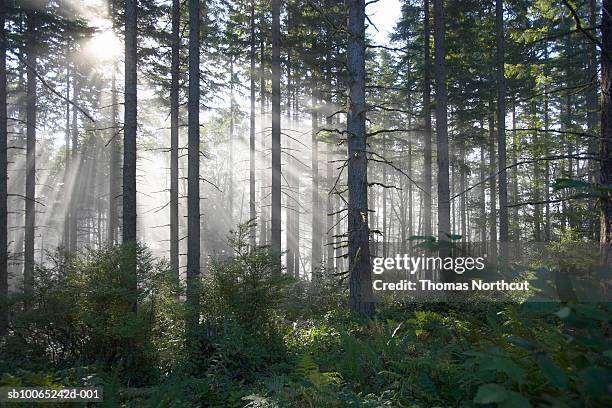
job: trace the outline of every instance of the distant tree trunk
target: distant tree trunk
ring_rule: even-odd
[[[612,89],[612,62],[610,58],[612,54],[612,6],[612,0],[603,0],[602,27],[602,44],[603,46],[601,58],[601,137],[599,156],[600,160],[600,183],[605,186],[612,184],[612,101],[611,97]],[[608,267],[612,266],[612,199],[609,195],[605,195],[601,200],[600,234],[601,256],[601,262],[602,266]]]
[[[490,219],[489,224],[490,232],[489,236],[490,240],[490,248],[489,259],[494,261],[497,257],[497,207],[497,188],[496,177],[491,177],[489,185],[490,191]],[[489,174],[495,174],[497,169],[496,162],[496,156],[495,141],[496,137],[493,106],[490,106],[489,119]]]
[[[596,84],[598,79],[597,64],[597,45],[590,40],[587,44],[587,73],[586,83],[592,82],[592,86],[587,91],[586,101],[587,103],[587,130],[592,134],[596,134],[598,110],[599,109],[598,96],[598,92]],[[589,27],[596,27],[597,23],[597,11],[596,0],[588,0],[589,12]],[[596,160],[590,160],[588,169],[589,171],[589,182],[593,183],[597,181],[597,177],[596,172],[598,164]],[[598,147],[596,138],[591,138],[589,142],[588,151],[592,157],[596,156]],[[598,240],[599,231],[594,217],[591,222],[592,234],[594,240]],[[590,213],[595,211],[593,202],[589,203]]]
[[[294,215],[297,208],[297,196],[293,196],[295,181],[295,168],[296,164],[293,157],[293,145],[292,141],[289,137],[286,144],[287,152],[286,180],[287,182],[286,205],[285,236],[286,238],[286,273],[290,276],[295,276],[295,257],[293,239]],[[287,100],[287,108],[286,112],[287,128],[290,128],[291,118],[291,107],[292,95],[291,88],[292,84],[291,79],[291,53],[288,49],[287,58],[287,84],[286,88]],[[288,11],[288,26],[291,26],[291,16]]]
[[[460,197],[460,203],[459,207],[461,231],[461,242],[465,244],[468,240],[467,225],[467,193],[463,193],[466,188],[466,171],[467,163],[465,163],[466,153],[465,148],[462,144],[460,152],[460,156],[461,160],[459,164],[459,191],[462,193]]]
[[[188,232],[187,255],[187,299],[186,330],[188,341],[193,343],[199,326],[199,306],[200,254],[200,226],[199,155],[200,133],[199,127],[200,79],[200,0],[189,0],[189,82],[188,105]]]
[[[333,151],[333,143],[326,143],[326,177],[327,181],[325,189],[326,189],[327,206],[326,211],[326,257],[326,267],[329,271],[333,271],[335,263],[333,245],[333,218],[332,214],[334,210],[333,196],[329,194],[334,182],[333,166],[332,162],[334,158]],[[326,118],[326,128],[331,129],[333,126],[333,119],[331,115],[333,114],[332,92],[331,79],[331,69],[328,67],[328,76],[329,86],[327,90],[329,93],[326,102],[325,116]]]
[[[265,47],[263,27],[264,19],[262,15],[261,21],[260,56],[260,114],[261,130],[260,141],[261,157],[263,158],[265,155],[266,146],[265,142],[266,134],[265,121],[266,99],[265,55]],[[265,169],[267,166],[262,158],[260,174],[260,219],[259,223],[260,231],[259,245],[265,245],[268,243],[267,224],[267,216],[268,210],[266,206],[267,199],[266,198],[266,178]]]
[[[7,87],[6,64],[6,51],[8,48],[8,43],[5,28],[6,10],[8,5],[5,0],[0,0],[0,336],[6,336],[8,333],[8,321],[9,317],[7,300],[8,292],[8,182],[8,173],[7,169],[8,161],[8,155],[7,145],[8,139],[7,116]]]
[[[534,238],[536,242],[541,242],[541,224],[542,220],[541,209],[541,204],[534,204],[534,214],[533,218],[534,226]],[[536,151],[536,155],[539,154],[540,148],[540,141],[537,132],[533,132],[533,146]],[[540,189],[536,182],[533,188],[533,192],[534,196],[533,201],[539,203],[541,199]],[[536,161],[534,164],[533,174],[534,180],[540,180],[540,164]],[[530,104],[531,114],[532,118],[536,118],[537,112],[535,101],[532,100]],[[536,126],[534,122],[534,127]]]
[[[318,140],[317,141],[318,126],[317,93],[315,89],[316,84],[313,84],[312,95],[311,120],[311,158],[312,180],[312,235],[311,240],[312,244],[311,253],[311,275],[313,280],[318,279],[320,271],[322,254],[321,253],[321,240],[319,195]]]
[[[496,41],[497,85],[498,96],[497,107],[497,112],[498,122],[497,131],[499,163],[499,185],[498,189],[499,199],[499,226],[500,254],[505,260],[508,256],[508,251],[507,249],[509,238],[508,201],[507,184],[507,172],[505,169],[507,165],[506,154],[505,115],[505,100],[506,96],[504,67],[505,57],[505,40],[503,14],[503,0],[496,0]]]
[[[229,209],[228,207],[230,225],[233,227],[234,208],[234,131],[235,123],[234,113],[235,109],[234,86],[234,56],[230,54],[230,107],[229,140],[229,178],[228,189]]]
[[[383,187],[382,196],[382,224],[383,229],[382,234],[383,239],[382,246],[382,257],[387,257],[389,244],[389,237],[387,233],[387,189]],[[383,157],[387,157],[387,134],[383,132],[382,141],[382,153]],[[383,164],[382,173],[382,183],[387,186],[387,166]]]
[[[544,165],[545,166],[544,183],[544,201],[546,202],[545,207],[545,220],[544,224],[545,236],[547,242],[551,240],[550,204],[550,162],[546,161]],[[549,139],[549,111],[548,113],[549,105],[548,98],[546,98],[544,102],[544,145],[548,147]]]
[[[280,0],[272,0],[272,111],[272,140],[271,144],[272,152],[271,156],[272,168],[271,201],[271,251],[274,258],[276,272],[280,274],[281,262],[281,146],[280,99]]]
[[[123,243],[135,243],[137,239],[136,222],[136,147],[137,125],[137,6],[138,0],[125,0],[125,61],[124,140],[123,175]]]
[[[250,126],[249,141],[249,219],[254,222],[256,218],[255,199],[256,201],[255,192],[256,187],[255,184],[255,40],[255,0],[251,0],[250,21],[250,109],[250,115],[249,122]],[[255,246],[256,231],[255,227],[250,229],[250,242],[251,248]]]
[[[365,128],[366,111],[365,100],[365,0],[347,0],[348,8],[348,31],[347,56],[348,84],[348,103],[347,126],[348,149],[348,223],[349,293],[349,307],[351,311],[367,316],[373,316],[375,305],[372,292],[370,255],[369,245],[368,210],[367,151]]]
[[[430,75],[431,69],[430,46],[430,9],[429,0],[424,0],[424,74],[423,82],[424,86],[423,97],[423,105],[425,126],[424,133],[424,167],[423,171],[424,183],[423,224],[423,235],[432,235],[432,138],[431,109],[431,80]]]
[[[179,169],[179,95],[180,57],[179,53],[180,47],[180,0],[172,0],[172,23],[171,46],[171,72],[170,105],[171,132],[170,149],[170,262],[171,272],[176,282],[179,283]]]
[[[68,188],[70,181],[70,103],[68,102],[70,99],[70,63],[67,61],[70,54],[69,48],[67,46],[66,55],[66,102],[65,129],[64,168],[64,192],[67,203],[65,210],[63,238],[63,249],[68,251],[70,242],[70,220],[69,201],[71,192]]]
[[[513,132],[513,141],[512,145],[513,155],[513,162],[514,168],[512,173],[513,175],[513,187],[512,185],[513,193],[513,200],[515,204],[519,202],[518,177],[518,158],[519,144],[517,132]],[[513,212],[514,231],[513,238],[516,243],[516,256],[520,255],[519,249],[520,235],[520,226],[519,211],[518,207],[514,207]],[[516,103],[513,103],[512,108],[512,129],[516,129]]]
[[[480,227],[481,225],[480,236],[481,244],[484,250],[486,248],[487,236],[487,231],[486,227],[487,225],[486,218],[487,220],[486,203],[486,183],[483,182],[480,187],[480,197],[479,201],[480,207]],[[484,181],[487,176],[487,173],[485,157],[485,144],[484,140],[480,147],[480,179]]]
[[[446,89],[445,39],[444,0],[434,0],[434,27],[435,61],[436,105],[437,160],[438,168],[438,239],[441,241],[448,241],[447,234],[451,234],[450,227],[450,199],[449,176],[449,150],[447,116],[447,87]],[[454,277],[454,271],[450,270],[445,270],[443,274],[443,280],[452,280]],[[441,251],[441,256],[448,256],[450,252],[445,246]]]
[[[408,215],[408,237],[413,236],[413,187],[412,183],[408,181],[407,183],[408,187],[408,199],[407,203]],[[412,142],[413,141],[409,140],[408,145],[408,157],[407,164],[408,168],[407,171],[411,178],[413,178],[412,163]],[[403,238],[404,245],[406,245],[406,240],[405,234]]]
[[[69,251],[74,253],[78,248],[78,222],[79,216],[78,211],[84,183],[83,177],[75,177],[69,207]],[[74,166],[73,171],[75,174],[79,174],[81,170],[81,164],[83,161],[83,156],[78,156],[78,112],[75,106],[72,106],[72,118],[71,129],[72,139],[71,166]],[[73,102],[78,102],[80,91],[79,86],[78,69],[75,61],[73,76]]]
[[[36,11],[27,10],[27,19],[26,47],[27,75],[26,116],[26,180],[25,203],[24,272],[24,289],[26,294],[31,294],[33,283],[35,240],[35,227],[36,195],[35,191],[36,175],[36,147],[37,83],[36,73],[37,65],[37,43],[36,34],[37,18]]]

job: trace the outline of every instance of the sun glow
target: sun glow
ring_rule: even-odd
[[[118,57],[121,52],[121,43],[118,37],[110,30],[97,31],[88,41],[85,47],[85,52],[92,60],[103,61],[110,61]]]

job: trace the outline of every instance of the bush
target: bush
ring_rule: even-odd
[[[1,352],[3,369],[12,370],[20,368],[39,370],[44,368],[63,369],[69,367],[95,365],[106,371],[113,371],[126,383],[135,384],[148,383],[155,380],[159,373],[161,354],[167,349],[164,345],[176,340],[180,335],[175,332],[177,319],[169,306],[176,302],[176,289],[171,286],[167,265],[163,262],[155,261],[150,253],[143,246],[120,246],[75,254],[55,254],[50,265],[37,267],[35,275],[33,292],[27,296],[22,294],[13,298],[11,307],[13,312],[12,335],[7,339]],[[136,271],[124,268],[126,256],[135,259]],[[129,289],[135,277],[139,283],[137,290]],[[20,308],[22,304],[28,305],[25,309]],[[21,358],[13,358],[18,353]],[[135,302],[139,307],[134,310]],[[24,354],[31,358],[24,359]]]

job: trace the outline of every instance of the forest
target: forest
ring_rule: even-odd
[[[92,388],[103,390],[103,401],[10,401],[9,406],[212,407],[610,407],[612,399],[612,0],[0,0],[0,405],[9,387]]]

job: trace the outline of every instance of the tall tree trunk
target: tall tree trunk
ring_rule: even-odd
[[[490,220],[489,225],[490,231],[489,236],[490,240],[489,259],[494,260],[497,258],[497,199],[496,201],[497,193],[497,188],[496,177],[491,177],[489,186],[490,190]],[[493,107],[491,103],[490,107],[489,118],[489,174],[495,174],[497,169],[496,162],[496,158],[495,139],[496,139]]]
[[[6,10],[8,6],[6,0],[0,0],[0,336],[4,336],[8,334],[8,320],[9,316],[7,299],[8,295],[8,182],[8,173],[7,169],[8,161],[8,155],[7,145],[8,139],[7,116],[7,87],[6,64],[6,51],[8,48],[8,43],[5,28]]]
[[[536,242],[541,242],[541,223],[542,221],[541,204],[534,204],[534,214],[533,218],[534,226],[534,238]],[[535,155],[537,156],[541,150],[538,133],[537,131],[533,133],[533,147],[536,151]],[[533,192],[534,196],[533,201],[537,203],[541,202],[541,195],[539,185],[536,183],[533,187]],[[536,125],[535,119],[537,115],[537,109],[534,99],[530,104],[531,114],[534,129]],[[533,174],[534,180],[540,180],[540,164],[536,161],[534,164]]]
[[[605,186],[612,184],[612,102],[611,98],[612,92],[612,61],[610,57],[612,53],[612,0],[603,0],[602,25],[602,48],[601,62],[602,66],[601,71],[601,138],[599,155],[601,168],[600,173],[600,183]],[[601,198],[600,234],[601,256],[601,266],[608,267],[612,266],[612,198],[608,195]]]
[[[292,228],[294,265],[295,265],[294,277],[299,279],[300,275],[300,207],[299,202],[296,202],[296,210],[293,217],[293,226]],[[293,119],[294,123],[298,123],[299,118],[298,99],[298,85],[299,75],[295,75],[294,98],[293,107],[294,105]],[[299,198],[300,196],[300,171],[296,168],[296,172],[294,182],[295,196]],[[296,167],[300,167],[301,167],[301,163],[296,163]]]
[[[480,206],[480,224],[481,228],[480,233],[480,238],[483,249],[486,249],[487,236],[487,232],[486,225],[487,227],[486,206],[486,183],[483,182],[480,187],[480,198],[479,202]],[[480,147],[480,179],[483,180],[485,179],[487,171],[486,167],[485,154],[485,143],[484,140]]]
[[[171,46],[171,68],[170,113],[171,124],[170,151],[170,266],[175,282],[179,283],[179,190],[179,156],[178,152],[179,146],[179,95],[180,57],[179,53],[180,47],[180,0],[172,0],[172,23]]]
[[[449,176],[449,149],[447,115],[447,90],[446,86],[445,39],[444,0],[434,0],[434,27],[435,61],[436,105],[437,160],[438,170],[438,240],[443,241],[448,241],[447,234],[450,234],[450,199]],[[443,280],[454,280],[454,271],[446,269],[443,273]],[[450,252],[447,247],[443,246],[441,252],[442,257],[448,256]]]
[[[271,250],[275,265],[276,272],[280,274],[281,262],[281,142],[280,101],[280,0],[272,0],[272,61],[271,65],[272,69],[272,122],[271,155],[272,173],[271,196]]]
[[[200,254],[200,222],[199,155],[200,133],[199,127],[200,91],[200,0],[189,0],[189,67],[188,112],[188,232],[187,255],[187,288],[186,299],[187,303],[186,330],[188,342],[193,343],[199,326],[199,306]]]
[[[36,147],[37,83],[36,73],[37,65],[37,43],[36,34],[37,18],[36,11],[28,10],[27,17],[26,49],[27,73],[26,118],[26,180],[25,203],[25,228],[24,251],[24,289],[26,294],[31,294],[33,283],[35,240],[35,226],[36,196],[35,192],[36,174]]]
[[[229,223],[233,228],[234,210],[234,131],[235,123],[234,113],[235,109],[234,86],[234,56],[230,54],[230,101],[229,146],[229,173],[228,192],[229,206],[228,210],[229,214]]]
[[[596,134],[598,109],[599,108],[598,99],[598,92],[596,84],[598,79],[597,64],[597,45],[590,40],[587,45],[588,52],[587,57],[587,82],[593,82],[587,92],[587,130],[592,134]],[[589,26],[594,28],[597,24],[597,13],[596,0],[588,0],[589,12]],[[593,183],[597,181],[596,172],[597,164],[597,160],[590,160],[588,169],[589,171],[589,182]],[[594,158],[597,153],[597,138],[591,138],[589,142],[588,153]],[[595,221],[591,221],[592,235],[594,240],[598,240],[598,236],[599,232]],[[589,203],[590,213],[594,212],[594,203]]]
[[[266,144],[265,143],[266,134],[265,121],[266,99],[265,55],[265,46],[263,26],[264,26],[264,16],[261,17],[260,60],[260,113],[261,131],[260,140],[261,158],[265,157]],[[267,178],[265,172],[266,165],[264,160],[262,158],[260,174],[260,220],[259,224],[260,228],[260,232],[259,245],[266,245],[268,241],[267,218],[268,210],[266,206],[267,199],[266,196]]]
[[[326,259],[326,266],[329,271],[334,270],[335,260],[334,261],[333,240],[333,218],[332,214],[334,210],[333,201],[333,196],[329,194],[334,182],[333,165],[333,143],[326,143],[326,180],[327,178],[326,189],[327,206],[326,213],[326,250],[327,254]],[[331,68],[328,64],[327,77],[329,86],[327,90],[329,93],[326,102],[325,116],[326,118],[326,127],[330,130],[333,126],[333,119],[331,115],[333,114],[332,91],[332,85]]]
[[[123,176],[123,243],[135,243],[137,239],[136,222],[136,147],[137,125],[137,7],[137,0],[125,0],[125,62],[124,139]]]
[[[313,79],[311,117],[311,158],[312,180],[312,234],[311,241],[312,245],[311,252],[311,275],[313,280],[318,279],[320,272],[322,254],[321,249],[320,209],[319,202],[319,170],[318,165],[319,161],[318,154],[318,142],[317,138],[318,128],[318,122],[317,93],[315,89],[314,78]]]
[[[347,49],[348,95],[347,132],[348,142],[348,228],[349,286],[349,307],[351,311],[367,316],[373,316],[375,306],[372,292],[371,273],[371,265],[369,245],[367,159],[365,125],[366,114],[365,97],[365,0],[347,0],[348,6],[348,38]]]
[[[292,141],[289,137],[286,144],[287,150],[286,180],[287,184],[286,203],[286,218],[285,223],[286,251],[285,255],[286,259],[286,273],[290,276],[295,276],[295,257],[293,236],[294,218],[295,212],[298,208],[297,203],[297,196],[294,196],[295,174],[295,168],[296,164],[293,155],[293,145]],[[286,118],[287,128],[290,128],[291,120],[292,84],[291,79],[291,53],[288,49],[287,58],[287,84],[286,88],[287,102]],[[288,11],[288,25],[291,26],[291,16]]]
[[[255,199],[256,190],[255,181],[255,40],[255,0],[251,0],[250,21],[250,108],[250,112],[249,123],[250,127],[249,134],[249,218],[253,223],[256,218]],[[255,247],[256,230],[254,226],[250,230],[250,243],[251,247]]]
[[[545,168],[544,181],[544,201],[546,202],[545,207],[545,220],[544,224],[545,236],[546,241],[550,241],[552,239],[551,235],[550,204],[550,162],[546,161],[544,164]],[[544,102],[544,145],[549,147],[549,132],[548,134],[549,126],[549,103],[547,97]]]
[[[432,235],[432,138],[431,109],[431,80],[430,75],[431,69],[430,46],[430,6],[429,0],[424,0],[424,75],[423,82],[424,86],[423,97],[423,105],[425,126],[424,133],[424,167],[423,171],[424,183],[423,224],[423,235]]]
[[[389,236],[387,233],[387,189],[383,187],[382,196],[382,229],[383,227],[382,235],[383,239],[382,246],[382,257],[386,258],[388,253],[389,241]],[[383,132],[382,141],[382,153],[383,157],[387,157],[387,134]],[[382,173],[382,181],[383,185],[387,185],[387,166],[383,164]]]
[[[513,177],[512,184],[514,205],[519,202],[518,175],[518,166],[519,142],[517,132],[513,130],[513,141],[512,145],[513,155],[513,159],[512,157],[514,167],[512,173]],[[516,256],[520,255],[519,249],[520,237],[520,226],[519,211],[518,207],[514,207],[513,212],[514,231],[513,238],[516,243],[515,254]],[[516,103],[513,103],[512,108],[512,129],[516,129]]]
[[[74,253],[78,248],[78,225],[79,215],[78,211],[84,183],[83,177],[75,177],[72,193],[70,198],[69,235],[69,251]],[[72,121],[71,125],[72,141],[71,163],[73,173],[78,174],[81,172],[81,165],[83,161],[83,156],[79,156],[78,151],[78,113],[76,107],[72,105]],[[73,76],[73,102],[78,102],[80,91],[79,86],[78,69],[75,61]]]
[[[499,229],[500,251],[502,258],[506,259],[508,255],[509,228],[508,211],[507,172],[505,169],[507,165],[506,152],[505,118],[506,114],[505,105],[506,92],[505,87],[505,75],[504,71],[505,53],[505,40],[503,14],[503,0],[496,0],[496,45],[497,81],[497,115],[498,121],[497,128],[499,172],[499,184],[498,188],[499,200]]]
[[[70,99],[70,63],[67,61],[70,54],[70,50],[67,46],[66,53],[66,99],[65,126],[65,143],[64,154],[65,158],[64,171],[64,175],[63,179],[64,183],[64,192],[66,201],[69,200],[71,192],[68,188],[70,181],[70,103],[68,102]],[[63,246],[64,250],[68,250],[70,241],[70,220],[69,201],[65,209],[63,239]]]

